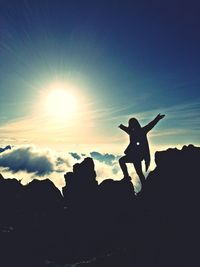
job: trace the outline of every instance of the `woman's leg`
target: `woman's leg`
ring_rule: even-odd
[[[142,170],[142,166],[141,161],[137,161],[139,162],[135,162],[133,163],[137,174],[139,177],[143,188],[145,181],[145,177]]]
[[[124,156],[119,159],[119,164],[123,173],[124,177],[128,178],[129,177],[128,170],[126,164],[126,163],[130,162],[127,157],[128,156]]]

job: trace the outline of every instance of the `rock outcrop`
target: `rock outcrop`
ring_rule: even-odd
[[[50,180],[38,181],[33,181],[26,186],[22,186],[16,179],[5,179],[0,175],[0,266],[35,266],[70,266],[70,263],[79,266],[85,265],[94,267],[121,266],[141,267],[152,266],[156,267],[195,266],[199,266],[198,246],[199,222],[199,205],[200,201],[199,188],[199,172],[200,148],[191,145],[185,146],[180,150],[174,149],[155,153],[156,168],[148,176],[144,187],[140,194],[135,195],[132,183],[126,180],[116,181],[108,179],[97,185],[94,161],[90,158],[86,158],[82,163],[74,165],[73,171],[65,174],[66,185],[63,189],[63,196]]]

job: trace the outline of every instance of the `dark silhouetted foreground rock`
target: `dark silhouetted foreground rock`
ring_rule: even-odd
[[[191,145],[181,149],[171,149],[155,153],[156,169],[149,174],[145,186],[140,194],[136,196],[131,182],[126,180],[116,181],[108,179],[98,185],[96,179],[95,165],[91,158],[86,158],[82,163],[74,165],[73,171],[65,174],[66,185],[63,189],[63,196],[50,180],[38,181],[34,180],[26,186],[22,186],[16,179],[5,179],[0,175],[0,266],[7,267],[19,266],[23,267],[64,266],[119,267],[124,266],[129,267],[144,267],[199,266],[199,211],[200,195],[198,191],[200,183],[199,178],[200,149]]]

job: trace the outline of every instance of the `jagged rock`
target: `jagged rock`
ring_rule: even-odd
[[[63,195],[66,201],[65,201],[67,206],[73,205],[75,205],[77,209],[80,205],[81,208],[91,206],[95,205],[98,192],[97,193],[98,188],[98,184],[96,180],[96,173],[94,169],[94,163],[92,159],[90,158],[86,158],[82,163],[78,164],[78,163],[73,166],[73,172],[70,172],[66,173],[64,177],[65,177],[66,185],[63,189]]]
[[[1,219],[0,224],[3,225],[10,225],[15,224],[18,219],[18,214],[20,213],[23,203],[22,199],[23,191],[23,187],[20,182],[16,179],[5,179],[4,180],[3,175],[0,180],[0,215]]]
[[[67,186],[63,188],[63,196],[50,180],[38,181],[34,180],[26,186],[22,186],[16,179],[5,179],[0,175],[0,250],[2,255],[0,261],[0,266],[45,266],[45,262],[57,262],[54,264],[64,266],[71,262],[84,262],[84,259],[90,259],[94,257],[101,260],[88,261],[89,266],[100,266],[104,267],[114,265],[115,267],[128,266],[141,267],[152,266],[156,267],[193,266],[199,266],[198,246],[199,222],[199,172],[198,167],[200,156],[200,148],[191,145],[185,146],[180,150],[172,149],[155,153],[156,168],[148,176],[145,185],[140,194],[135,195],[132,183],[126,180],[116,181],[109,179],[105,180],[98,186],[96,179],[96,174],[92,158],[86,158],[82,163],[74,165],[73,172],[67,173],[65,177]],[[107,251],[115,252],[111,258],[103,257],[97,255],[106,255]],[[2,261],[7,260],[7,265]]]
[[[198,165],[200,157],[200,148],[191,145],[185,146],[180,150],[178,149],[169,149],[165,151],[156,152],[155,156],[156,166],[155,170],[149,174],[145,187],[141,195],[141,202],[146,213],[147,225],[151,225],[152,237],[159,250],[158,251],[158,257],[161,263],[164,258],[166,266],[183,266],[196,265],[194,264],[198,259],[198,253],[195,245],[198,241],[197,237],[197,233],[199,233],[199,225],[200,221],[198,212],[200,199],[199,194],[199,187],[200,183],[199,176],[199,170]],[[162,244],[160,248],[156,243]]]

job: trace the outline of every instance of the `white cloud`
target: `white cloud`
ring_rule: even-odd
[[[83,153],[76,153],[81,156],[80,160],[73,158],[69,151],[65,153],[58,152],[54,150],[45,148],[41,148],[31,145],[28,146],[17,146],[0,154],[0,170],[5,178],[16,178],[22,180],[22,184],[26,184],[35,179],[43,179],[48,178],[60,189],[65,185],[64,174],[67,172],[72,171],[72,168],[75,163],[80,163],[85,157],[90,156],[90,152],[84,154],[84,156],[81,155]],[[110,178],[115,180],[119,180],[123,178],[123,175],[118,163],[118,156],[113,154],[106,154],[99,153],[96,155],[100,155],[100,161],[98,158],[94,159],[95,167],[97,178],[96,178],[99,184],[104,180]],[[132,181],[137,191],[141,190],[140,189],[140,182],[136,173],[135,172],[133,164],[127,164],[130,175],[132,177]],[[155,167],[154,158],[155,147],[153,147],[152,151],[152,162],[150,167],[151,171]],[[108,157],[114,160],[107,162]],[[161,146],[159,150],[168,148]]]
[[[87,154],[79,160],[76,159],[71,156],[70,152],[63,153],[48,149],[42,149],[37,147],[33,145],[29,145],[25,146],[17,146],[11,149],[0,154],[0,170],[5,178],[16,178],[21,180],[22,184],[26,184],[35,179],[41,180],[47,178],[53,181],[56,186],[60,188],[65,185],[64,176],[65,173],[71,171],[74,164],[82,161],[84,157],[90,156],[90,153]],[[106,161],[101,161],[94,159],[95,164],[95,168],[97,175],[97,180],[99,183],[106,179],[111,178],[115,180],[119,180],[122,178],[122,174],[118,164],[117,156],[112,155],[113,160],[108,165]],[[111,155],[98,153],[100,155],[105,156],[105,160],[106,158]]]
[[[1,171],[5,177],[10,177],[10,178],[14,176],[15,178],[22,179],[22,183],[25,184],[29,182],[35,178],[40,179],[49,178],[58,186],[62,184],[62,186],[64,181],[63,176],[65,172],[71,170],[73,164],[73,160],[70,155],[66,156],[65,154],[56,152],[52,150],[48,149],[39,149],[38,147],[31,145],[28,146],[19,146],[15,147],[8,151],[1,153],[0,158],[0,163]]]

